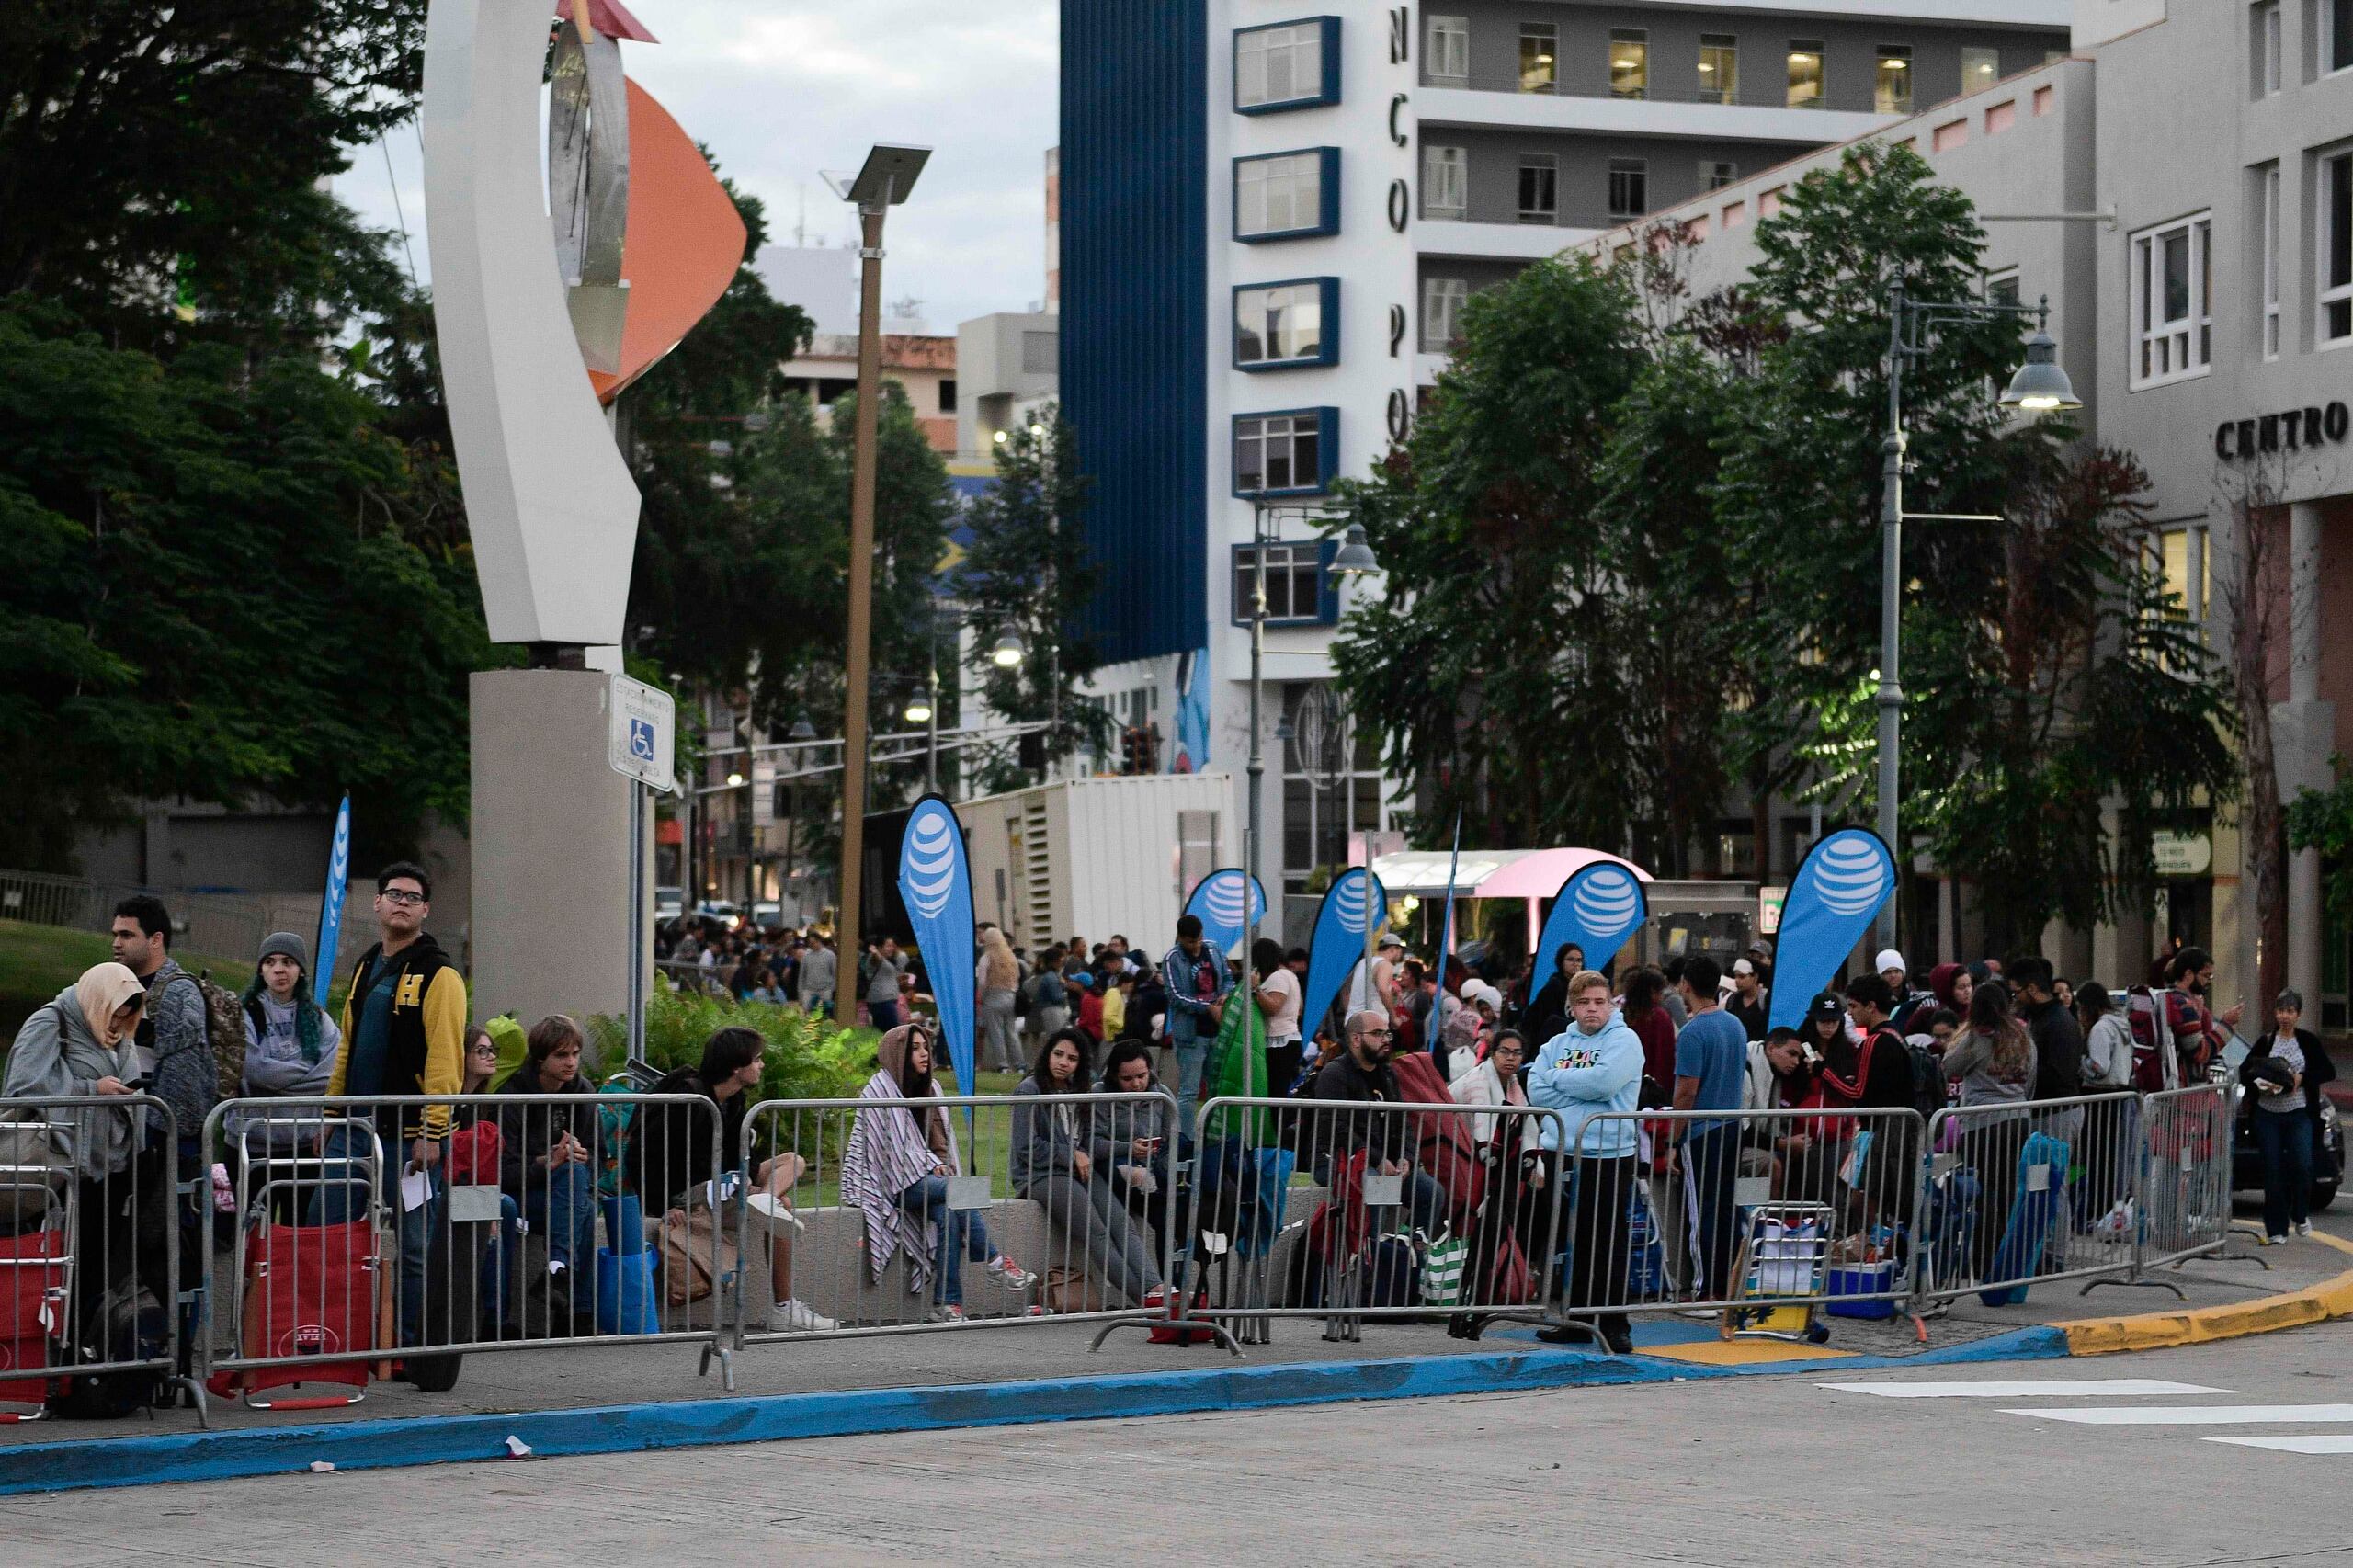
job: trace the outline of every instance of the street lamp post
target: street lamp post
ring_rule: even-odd
[[[882,233],[888,208],[904,202],[928,158],[928,148],[873,146],[858,174],[837,191],[858,209],[861,226],[861,294],[849,558],[842,843],[837,941],[836,1019],[845,1027],[856,1020],[858,960],[862,949],[861,898],[870,641],[880,383]]]
[[[1888,428],[1882,444],[1881,657],[1876,697],[1878,830],[1900,866],[1903,862],[1898,811],[1899,748],[1903,699],[1899,676],[1902,588],[1902,531],[1904,521],[2003,521],[1997,515],[1905,513],[1902,498],[1907,441],[1904,422],[1902,381],[1904,364],[1926,355],[1932,328],[1942,323],[2032,316],[2037,324],[2026,346],[2026,358],[1998,402],[2005,407],[2036,413],[2081,407],[2064,370],[2056,363],[2055,343],[2048,334],[2048,296],[2032,306],[1993,301],[1927,301],[1908,300],[1900,280],[1889,290]],[[1881,949],[1898,946],[1895,901],[1891,897],[1877,915],[1875,941]]]
[[[939,633],[943,627],[961,629],[970,623],[969,612],[951,607],[943,610],[935,606],[928,641],[925,697],[912,701],[903,712],[906,722],[922,723],[926,726],[926,790],[937,791],[938,785]],[[1017,666],[1027,655],[1027,648],[1017,632],[1008,628],[992,644],[989,653],[990,662],[1001,670]]]

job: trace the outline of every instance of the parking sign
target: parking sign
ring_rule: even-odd
[[[675,704],[668,693],[617,673],[610,676],[609,714],[609,762],[614,769],[661,791],[674,790]]]

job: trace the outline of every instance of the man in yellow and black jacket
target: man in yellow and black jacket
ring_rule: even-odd
[[[380,871],[374,906],[381,939],[358,960],[341,1019],[345,1044],[330,1078],[329,1095],[359,1096],[457,1093],[461,1089],[467,998],[464,978],[423,926],[429,913],[430,880],[422,867],[401,860]],[[392,1195],[413,1172],[426,1176],[427,1199],[414,1208],[401,1200],[400,1335],[403,1345],[425,1344],[426,1238],[439,1224],[441,1185],[438,1170],[452,1115],[449,1105],[382,1107],[373,1116],[385,1165],[381,1190]],[[356,1217],[352,1199],[332,1185],[324,1195],[324,1223]],[[346,1157],[365,1154],[344,1131],[330,1136],[345,1142]]]

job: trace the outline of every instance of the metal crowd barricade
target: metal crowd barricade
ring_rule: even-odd
[[[1917,1309],[1924,1312],[1976,1290],[1996,1305],[2021,1300],[2034,1282],[2086,1278],[2085,1289],[2130,1278],[2135,1264],[2133,1219],[2139,1165],[2136,1128],[2142,1119],[2139,1096],[2120,1092],[1949,1108],[1937,1113],[1929,1124],[1929,1155],[1920,1173],[1921,1236]]]
[[[466,1353],[543,1346],[678,1342],[701,1345],[703,1371],[716,1356],[733,1387],[732,1343],[722,1342],[722,1306],[731,1298],[718,1223],[659,1223],[673,1198],[690,1207],[721,1192],[722,1108],[705,1095],[587,1093],[244,1098],[222,1102],[206,1119],[204,1147],[222,1153],[234,1212],[210,1260],[213,1311],[202,1345],[202,1372],[211,1392],[265,1407],[301,1408],[356,1403],[371,1377],[399,1376],[427,1390],[449,1387]],[[334,1392],[256,1397],[281,1387],[327,1385]]]
[[[1542,1320],[1558,1290],[1552,1238],[1561,1232],[1563,1195],[1541,1154],[1545,1137],[1559,1142],[1560,1114],[1537,1107],[1220,1097],[1204,1102],[1195,1120],[1187,1298],[1208,1300],[1191,1311],[1228,1324],[1243,1343],[1265,1343],[1274,1318],[1323,1319],[1326,1339],[1358,1340],[1363,1319],[1442,1316],[1470,1338],[1498,1316]]]
[[[151,1095],[11,1097],[0,1100],[0,1402],[33,1407],[0,1414],[10,1422],[41,1419],[50,1402],[72,1389],[98,1403],[147,1404],[164,1385],[186,1388],[202,1417],[202,1393],[183,1366],[184,1330],[197,1301],[192,1277],[183,1276],[183,1230],[199,1222],[176,1170],[178,1129],[170,1106]]]
[[[2140,1173],[2140,1212],[2135,1231],[2137,1272],[2223,1251],[2231,1232],[2234,1106],[2230,1084],[2207,1083],[2141,1096],[2137,1152]]]
[[[1719,1314],[1721,1333],[1824,1337],[1821,1311],[1859,1317],[1893,1317],[1911,1290],[1918,1165],[1926,1131],[1917,1111],[1903,1107],[1610,1112],[1584,1122],[1568,1168],[1570,1222],[1561,1237],[1567,1285],[1563,1310],[1574,1319],[1676,1312]]]
[[[902,1334],[1044,1320],[1141,1323],[1167,1317],[1173,1256],[1186,1216],[1174,1096],[1157,1087],[1145,1092],[762,1101],[747,1113],[733,1221],[740,1257],[738,1346],[801,1338]]]

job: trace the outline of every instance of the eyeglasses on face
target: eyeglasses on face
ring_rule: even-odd
[[[379,897],[384,902],[400,906],[422,906],[427,903],[426,895],[421,892],[401,889],[392,889],[380,892]]]

